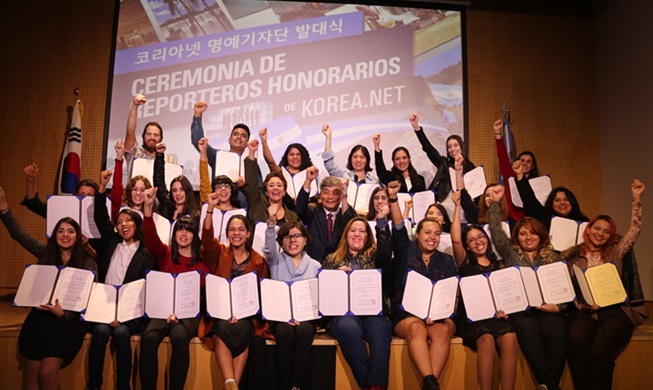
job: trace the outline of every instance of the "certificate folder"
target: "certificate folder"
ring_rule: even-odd
[[[41,305],[54,304],[57,299],[61,307],[65,310],[79,312],[84,312],[87,304],[95,275],[95,271],[70,267],[49,265],[27,264],[22,279],[13,302],[12,306],[35,307]]]
[[[551,243],[556,251],[563,251],[573,246],[583,242],[583,233],[588,223],[586,222],[582,222],[556,216],[551,219],[550,231],[551,239]]]
[[[294,282],[287,282],[270,279],[261,279],[260,283],[261,295],[261,305],[262,315],[264,319],[274,321],[283,322],[298,321],[296,322],[308,321],[320,318],[318,307],[318,278],[312,278]]]
[[[86,311],[81,317],[85,321],[108,324],[114,321],[118,321],[122,323],[141,317],[145,314],[145,279],[140,279],[135,281],[118,286],[98,283],[94,283],[91,292]]]
[[[60,219],[66,217],[70,217],[79,223],[83,235],[89,238],[101,238],[100,233],[94,221],[94,196],[48,195],[47,200],[46,231],[46,237],[50,237],[54,228]],[[106,203],[107,210],[110,215],[111,201],[107,198]]]
[[[348,201],[355,211],[367,213],[368,211],[369,203],[372,193],[375,189],[379,187],[379,184],[358,183],[349,180],[347,191]]]
[[[381,315],[383,310],[382,283],[382,273],[380,269],[361,269],[352,271],[322,269],[318,270],[318,286],[319,312],[320,316],[332,316],[355,315],[362,316]]]
[[[200,313],[200,275],[199,271],[191,271],[177,274],[155,271],[148,271],[146,278],[145,307],[145,317],[149,318],[166,319],[173,314],[179,319],[199,317]]]
[[[430,190],[412,193],[398,193],[398,200],[400,209],[403,215],[405,208],[405,201],[412,199],[413,205],[408,217],[416,224],[420,222],[424,218],[429,206],[435,203],[435,191]]]
[[[605,307],[622,303],[627,300],[627,295],[616,267],[613,263],[606,263],[601,265],[588,268],[583,270],[574,264],[573,267],[577,281],[584,299],[590,305],[595,304],[600,307]]]
[[[498,311],[502,311],[507,314],[524,311],[530,308],[529,303],[520,272],[519,267],[510,267],[498,270],[486,274],[480,274],[461,278],[460,283],[460,289],[469,322],[477,321],[496,317]]]
[[[296,199],[300,191],[304,185],[306,178],[306,169],[299,172],[295,174],[291,174],[284,166],[281,169],[283,175],[287,182],[287,193],[294,199]],[[310,186],[309,197],[315,196],[318,192],[318,179],[316,178],[315,180],[311,181]]]
[[[407,279],[402,302],[403,309],[412,314],[424,320],[429,318],[433,321],[452,317],[455,309],[455,304],[459,280],[457,276],[439,280],[435,282],[413,270],[410,270],[407,275]]]
[[[545,303],[560,304],[573,301],[576,298],[573,286],[566,263],[563,261],[553,263],[544,265],[533,268],[529,267],[519,267],[520,273],[523,281],[529,304],[532,307],[540,306]]]
[[[214,318],[228,320],[234,317],[238,319],[243,319],[258,314],[260,310],[258,280],[256,272],[250,272],[231,279],[224,278],[211,274],[206,274],[206,283],[207,315]]]
[[[221,210],[215,207],[211,215],[213,220],[214,236],[218,241],[226,245],[229,244],[226,233],[227,224],[230,218],[235,215],[247,216],[247,209]],[[207,215],[208,204],[204,203],[202,206],[200,220],[202,223]],[[200,228],[199,235],[201,239],[203,229]]]

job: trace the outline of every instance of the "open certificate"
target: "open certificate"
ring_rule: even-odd
[[[576,298],[573,286],[566,263],[562,261],[540,266],[534,268],[528,267],[519,267],[522,278],[530,306],[534,307],[539,306],[545,303],[559,304],[573,301]]]
[[[496,317],[496,310],[490,287],[486,275],[480,274],[461,278],[459,284],[463,301],[464,303],[468,322],[472,322]]]
[[[500,310],[507,314],[523,311],[529,309],[529,302],[522,280],[519,267],[511,267],[491,272],[488,277],[492,293],[497,311]]]
[[[216,152],[215,171],[215,175],[226,175],[235,183],[237,182],[239,177],[244,175],[244,159],[245,157],[233,152],[219,150]]]
[[[101,238],[98,228],[94,221],[94,196],[84,196],[84,197],[65,195],[50,195],[47,197],[46,236],[49,238],[58,221],[62,218],[66,217],[70,217],[79,223],[83,235],[89,238]],[[111,201],[107,198],[106,205],[109,214],[111,209]]]
[[[300,191],[303,186],[306,179],[306,170],[303,170],[295,174],[291,174],[284,166],[281,169],[283,175],[287,182],[287,193],[295,200]],[[309,198],[315,195],[318,193],[318,184],[317,186],[318,179],[314,179],[310,184]]]
[[[467,191],[472,199],[474,199],[483,194],[487,184],[484,171],[483,166],[478,166],[463,175],[464,184]],[[456,174],[454,168],[449,168],[450,177],[451,181],[451,189],[457,189],[456,180]]]
[[[214,208],[212,216],[213,221],[214,233],[215,238],[220,242],[226,245],[230,244],[229,243],[225,231],[230,218],[235,215],[239,215],[246,216],[247,210],[245,209],[237,209],[224,211],[217,208]],[[202,204],[200,221],[204,221],[204,219],[207,215],[208,204]],[[202,230],[204,229],[200,229],[199,234],[201,239]]]
[[[428,318],[434,321],[451,317],[454,313],[457,290],[459,280],[457,276],[439,280],[435,283],[426,277],[411,269],[407,275],[402,304],[403,309],[412,314],[424,320]]]
[[[95,271],[69,267],[61,267],[50,265],[27,264],[13,303],[14,306],[36,307],[40,305],[54,304],[57,299],[61,307],[65,310],[79,312],[83,312],[86,307],[95,275]]]
[[[601,265],[588,268],[583,270],[574,264],[573,267],[583,297],[587,303],[591,305],[595,304],[602,307],[623,303],[628,298],[616,267],[613,263],[606,263]]]
[[[82,316],[85,321],[108,324],[114,321],[118,321],[121,323],[144,316],[145,310],[145,279],[141,279],[119,286],[98,283],[94,283],[91,292],[86,311]]]
[[[282,322],[289,322],[293,320],[298,322],[314,320],[320,318],[318,307],[318,278],[312,278],[294,282],[287,282],[270,279],[261,279],[260,285],[261,293],[261,306],[263,318],[268,320]]]
[[[379,184],[360,183],[356,183],[352,181],[349,181],[347,190],[348,200],[349,204],[358,212],[368,212],[369,203],[372,193],[375,189],[379,187]]]
[[[361,269],[352,271],[319,269],[318,273],[319,301],[319,315],[324,316],[335,316],[352,315],[365,316],[382,314],[383,305],[382,288],[382,274],[380,269]]]
[[[191,271],[177,274],[155,271],[148,271],[146,278],[146,287],[145,316],[149,318],[166,319],[173,314],[179,319],[199,317],[200,311],[200,275],[199,271]]]
[[[573,246],[583,242],[583,233],[588,223],[576,221],[574,220],[556,216],[551,219],[550,231],[551,239],[551,243],[556,251],[561,251],[565,250]]]
[[[529,183],[536,197],[541,204],[544,205],[552,189],[550,177],[547,175],[541,176],[535,178],[529,179]],[[520,196],[514,177],[509,177],[509,186],[511,197],[512,202],[515,206],[519,207],[523,207],[523,202]]]
[[[211,317],[225,320],[229,320],[233,317],[240,319],[246,318],[257,314],[260,309],[259,299],[258,280],[256,272],[250,272],[232,279],[227,279],[211,274],[206,274],[206,286],[207,314]]]
[[[139,175],[146,177],[152,184],[153,182],[154,160],[141,158],[135,158],[133,162],[131,176],[132,178]],[[168,189],[171,187],[171,183],[173,179],[183,174],[183,167],[177,164],[166,162],[164,164],[164,179]]]
[[[424,218],[429,206],[435,203],[435,192],[431,190],[409,193],[398,193],[398,200],[400,209],[403,215],[405,208],[405,201],[411,199],[413,200],[412,208],[408,216],[414,223],[418,223]]]

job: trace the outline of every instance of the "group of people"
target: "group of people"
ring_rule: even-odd
[[[322,157],[329,176],[321,179],[316,197],[310,192],[319,174],[303,144],[289,144],[278,165],[267,143],[267,129],[259,130],[259,139],[252,139],[247,125],[235,124],[229,139],[230,151],[244,157],[244,176],[234,182],[215,165],[217,151],[204,136],[201,117],[208,107],[205,102],[195,102],[190,138],[200,154],[200,201],[207,206],[200,221],[200,206],[189,180],[182,175],[166,185],[163,165],[176,159],[166,153],[162,127],[153,121],[145,125],[140,147],[135,136],[138,107],[147,101],[143,95],[136,96],[129,113],[125,138],[115,143],[116,158],[114,171],[102,171],[98,185],[92,180],[81,181],[75,194],[95,197],[93,215],[102,239],[86,239],[72,217],[59,220],[45,245],[29,236],[16,221],[0,186],[0,217],[13,238],[38,258],[38,263],[97,270],[97,282],[118,285],[144,278],[148,270],[177,273],[195,270],[229,279],[255,271],[259,277],[292,282],[316,277],[320,268],[345,270],[382,269],[384,310],[377,316],[342,316],[302,322],[273,322],[257,317],[216,320],[203,313],[201,318],[136,319],[123,323],[85,324],[78,313],[63,310],[57,301],[31,310],[22,327],[18,348],[26,360],[26,389],[58,388],[57,374],[78,354],[87,330],[92,334],[89,353],[88,388],[101,388],[105,351],[110,338],[116,351],[117,389],[129,389],[132,382],[131,336],[140,333],[139,373],[142,389],[156,389],[158,372],[157,349],[167,335],[172,346],[168,382],[171,389],[183,389],[190,365],[189,342],[196,335],[214,352],[226,389],[238,389],[247,366],[256,361],[255,340],[276,340],[275,383],[279,389],[311,388],[308,370],[313,339],[319,326],[337,340],[359,386],[364,389],[388,388],[390,344],[393,334],[405,340],[411,361],[423,379],[422,389],[440,389],[438,380],[447,362],[452,336],[461,335],[464,345],[477,352],[477,378],[481,389],[491,389],[495,350],[499,350],[502,389],[514,389],[518,351],[522,350],[540,389],[558,389],[566,361],[576,389],[611,388],[615,360],[629,341],[635,327],[647,319],[632,247],[641,229],[643,182],[632,180],[632,220],[626,235],[618,235],[614,219],[604,215],[586,218],[571,190],[557,186],[542,206],[528,182],[539,174],[534,153],[525,151],[511,164],[501,136],[502,120],[493,123],[501,176],[505,182],[514,177],[524,208],[515,207],[508,187],[491,183],[476,201],[464,188],[463,174],[476,167],[463,155],[464,141],[454,134],[446,140],[446,153],[441,153],[430,142],[414,113],[408,121],[433,166],[434,178],[429,185],[412,165],[409,150],[399,145],[392,153],[392,168],[386,169],[379,134],[373,135],[375,176],[369,149],[361,144],[352,148],[344,168],[335,164],[330,125],[324,124],[325,148]],[[557,305],[548,303],[509,316],[499,310],[495,318],[468,323],[461,299],[455,317],[437,321],[421,319],[404,310],[402,301],[409,269],[435,282],[452,276],[471,276],[517,265],[533,267],[566,260],[573,280],[572,264],[584,269],[610,262],[616,264],[629,298],[623,304],[606,307],[586,304],[579,292],[577,301]],[[553,250],[548,232],[552,215],[588,222],[582,243],[560,253]],[[436,201],[413,228],[399,207],[398,193],[434,190]],[[371,195],[367,212],[355,211],[347,201],[347,182],[378,184]],[[39,199],[36,189],[37,165],[25,167],[28,189],[22,204],[45,217],[47,205]],[[213,213],[247,208],[245,213],[234,215],[223,225],[228,244],[216,239]],[[130,174],[134,158],[154,159],[153,180]],[[174,223],[169,243],[158,237],[153,216],[156,212]],[[305,171],[306,178],[295,198],[289,196],[283,168],[292,175]],[[265,243],[260,253],[251,246],[255,224],[265,223]],[[256,157],[259,146],[271,172],[263,179]],[[451,254],[438,250],[442,236],[450,234]],[[112,179],[111,208],[107,210],[107,186]],[[500,226],[508,219],[512,230],[508,237]],[[441,204],[446,201],[454,205],[452,214]],[[488,223],[491,236],[479,225]]]

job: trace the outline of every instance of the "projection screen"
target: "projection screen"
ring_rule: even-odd
[[[227,139],[234,124],[241,122],[247,124],[256,138],[260,128],[268,127],[270,147],[278,163],[288,143],[297,142],[308,147],[314,164],[322,169],[320,176],[326,175],[320,155],[324,148],[323,123],[329,123],[333,131],[333,147],[337,163],[344,167],[351,146],[362,143],[373,153],[372,135],[379,132],[386,165],[391,167],[391,151],[401,144],[411,151],[414,166],[430,182],[435,170],[422,151],[407,118],[415,111],[433,144],[444,154],[446,137],[454,133],[464,138],[464,98],[463,53],[460,10],[394,6],[237,0],[121,0],[120,5],[106,142],[107,167],[113,167],[115,141],[124,136],[127,117],[133,97],[139,93],[147,95],[147,103],[140,108],[136,135],[139,145],[144,124],[154,120],[162,125],[168,153],[175,156],[196,188],[199,181],[197,170],[199,154],[191,143],[190,130],[195,100],[205,100],[210,105],[202,117],[205,134],[212,147],[228,150]],[[263,159],[259,158],[264,174],[268,171]]]

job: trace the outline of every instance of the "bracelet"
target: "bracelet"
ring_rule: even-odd
[[[208,211],[205,213],[209,214],[213,214],[213,211]]]
[[[390,203],[396,203],[398,200],[398,198],[389,198],[388,201]]]

